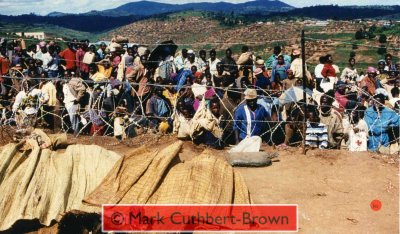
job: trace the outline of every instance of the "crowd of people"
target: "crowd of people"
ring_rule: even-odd
[[[303,90],[303,63],[300,50],[295,49],[285,55],[281,47],[275,47],[271,56],[266,59],[256,55],[245,45],[237,56],[228,48],[222,58],[218,58],[215,50],[196,52],[190,49],[177,50],[174,44],[162,45],[170,53],[157,53],[134,45],[129,47],[126,40],[114,39],[109,45],[103,44],[96,46],[87,40],[79,41],[75,39],[67,43],[67,48],[63,49],[55,41],[41,42],[27,47],[24,40],[3,40],[1,42],[0,71],[1,124],[16,126],[21,133],[30,127],[43,127],[51,130],[62,129],[74,134],[113,135],[120,140],[148,131],[156,133],[175,133],[179,138],[192,140],[198,144],[206,144],[219,149],[236,144],[248,138],[256,136],[261,137],[266,143],[283,148],[298,145],[304,140],[307,148],[334,149],[346,148],[353,151],[398,152],[400,120],[399,75],[400,63],[394,63],[392,54],[387,54],[383,60],[377,61],[376,67],[370,67],[365,71],[357,70],[356,57],[350,56],[348,66],[342,69],[335,65],[332,55],[322,56],[314,71],[305,68],[307,90]],[[305,116],[307,124],[302,123]],[[304,91],[307,98],[303,99]]]

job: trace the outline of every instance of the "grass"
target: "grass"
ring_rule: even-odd
[[[340,33],[330,34],[312,33],[305,33],[305,37],[309,37],[309,38],[325,40],[328,39],[337,39],[346,40],[350,40],[354,38],[354,33]]]
[[[44,32],[50,35],[51,38],[63,38],[67,40],[71,40],[72,38],[76,38],[79,40],[88,39],[91,41],[98,41],[101,37],[105,35],[105,33],[100,33],[96,34],[92,33],[78,31],[65,28],[53,25],[43,24],[29,24],[31,25],[23,24],[12,24],[6,23],[8,24],[0,24],[0,35],[6,37],[19,37],[13,33],[20,32]],[[36,40],[31,40],[33,44]],[[28,45],[31,41],[29,40]],[[65,43],[61,43],[62,45]]]

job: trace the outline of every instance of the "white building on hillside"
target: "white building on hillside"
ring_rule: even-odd
[[[38,39],[45,39],[46,37],[46,36],[45,32],[18,32],[15,34],[21,37],[32,37]]]

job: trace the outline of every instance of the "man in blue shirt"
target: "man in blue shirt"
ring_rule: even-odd
[[[277,60],[278,56],[281,55],[282,49],[280,46],[276,46],[275,48],[274,46],[273,54],[269,57],[265,63],[265,67],[268,69],[272,69],[274,65],[276,65],[278,61]],[[287,55],[283,55],[282,53],[285,63],[291,64],[291,57]]]
[[[388,131],[390,127],[400,126],[400,116],[394,111],[384,106],[383,103],[385,103],[385,98],[383,94],[379,94],[374,96],[374,105],[366,110],[364,118],[368,126],[369,131],[368,146],[368,150],[374,152],[378,151],[380,147],[389,147],[389,138]]]
[[[267,111],[261,105],[257,104],[257,91],[254,89],[247,89],[245,92],[245,103],[237,107],[234,117],[234,128],[236,139],[237,144],[244,139],[248,137],[257,136],[261,136],[265,131],[268,123],[264,121],[270,121],[270,117]]]

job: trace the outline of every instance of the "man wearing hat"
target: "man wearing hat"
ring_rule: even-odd
[[[270,117],[267,111],[261,105],[257,104],[257,91],[254,89],[247,89],[245,92],[245,103],[237,107],[234,117],[234,128],[236,139],[237,144],[244,139],[254,136],[261,136],[265,131],[268,123],[264,121],[270,121]]]

